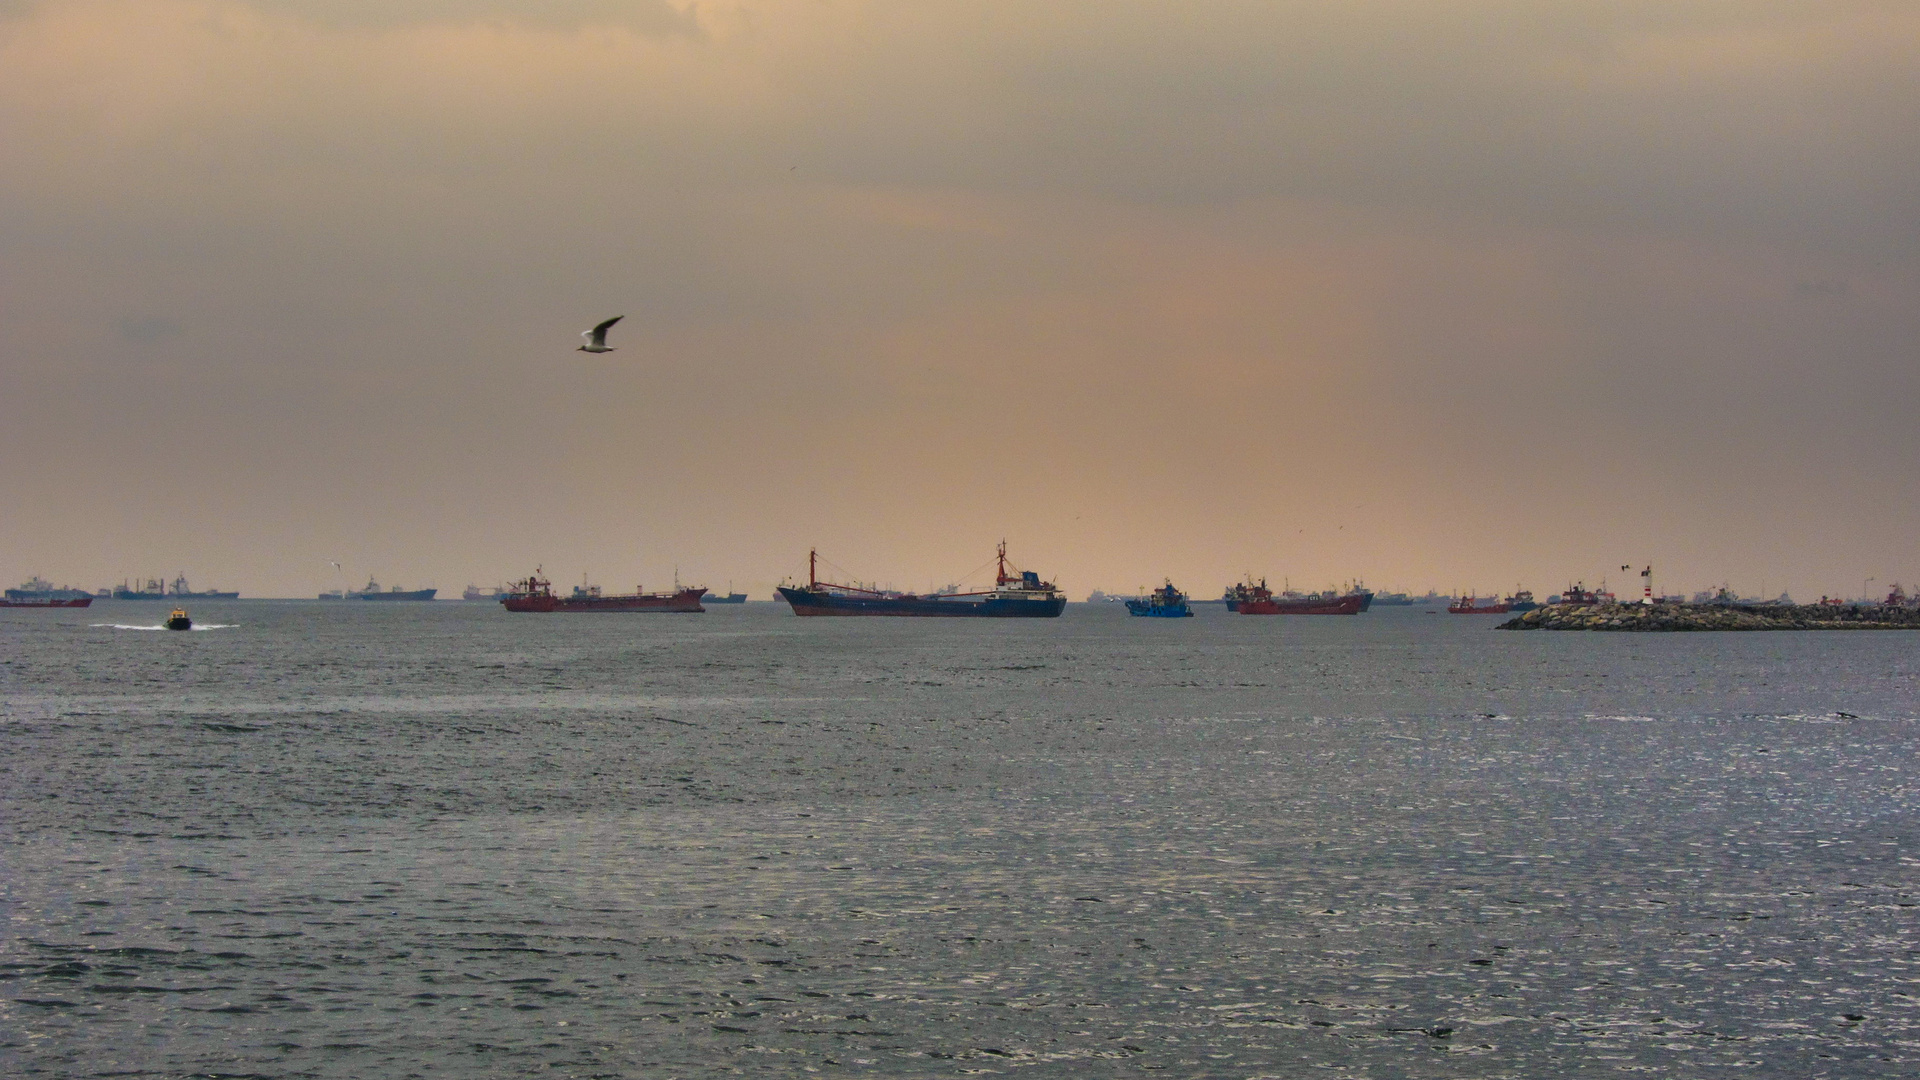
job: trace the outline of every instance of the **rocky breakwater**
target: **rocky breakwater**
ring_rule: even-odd
[[[1537,608],[1498,626],[1500,630],[1576,630],[1633,632],[1920,629],[1920,609],[1880,606],[1653,604],[1612,604],[1589,605],[1561,604]]]

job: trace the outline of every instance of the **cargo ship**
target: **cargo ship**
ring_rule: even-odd
[[[676,588],[673,592],[647,593],[638,589],[633,594],[605,595],[598,586],[577,585],[569,596],[557,596],[552,590],[550,581],[542,578],[538,569],[527,578],[513,583],[498,598],[506,611],[523,613],[578,612],[624,612],[705,613],[700,600],[707,590],[703,587]]]
[[[747,594],[732,591],[731,582],[729,582],[729,592],[723,595],[717,594],[708,594],[703,601],[708,604],[744,604],[747,599]]]
[[[816,550],[809,553],[809,582],[805,585],[779,586],[778,592],[797,616],[873,616],[1057,618],[1064,610],[1067,597],[1053,583],[1041,580],[1035,571],[1009,572],[1004,540],[997,548],[997,571],[993,590],[976,592],[943,591],[926,595],[823,582],[818,579]]]
[[[1483,602],[1473,595],[1469,594],[1460,597],[1448,606],[1449,614],[1475,615],[1480,614],[1503,614],[1511,611],[1511,604],[1492,597]]]
[[[112,590],[111,598],[117,600],[213,599],[220,600],[238,599],[238,591],[193,591],[182,573],[169,584],[158,579],[148,578],[142,587],[133,587],[127,580]]]
[[[1617,598],[1613,593],[1607,590],[1604,580],[1598,590],[1587,590],[1582,582],[1571,585],[1560,594],[1549,597],[1548,604],[1595,605],[1615,602]]]
[[[1258,583],[1247,582],[1231,586],[1225,594],[1229,611],[1249,615],[1355,615],[1365,610],[1371,599],[1371,593],[1351,592],[1342,593],[1328,592],[1302,594],[1287,590],[1279,594],[1273,593],[1262,578]]]
[[[87,607],[95,597],[88,592],[63,586],[57,587],[36,575],[18,587],[6,589],[4,595],[6,606],[23,607]]]
[[[1192,617],[1193,613],[1186,595],[1173,586],[1168,578],[1160,589],[1153,590],[1144,597],[1126,599],[1125,604],[1130,616],[1169,618]]]
[[[0,607],[90,607],[95,599],[76,588],[56,588],[56,590],[27,590],[27,588],[10,588],[6,593],[6,598],[0,598]],[[15,600],[16,594],[31,594],[32,592],[70,592],[76,596],[20,596]]]
[[[378,601],[431,601],[435,599],[437,588],[431,588],[415,590],[405,590],[398,586],[393,586],[383,592],[375,579],[371,577],[363,590],[321,595],[321,599],[340,599]]]
[[[1535,598],[1530,590],[1518,589],[1515,593],[1508,597],[1506,601],[1511,612],[1521,613],[1537,609],[1542,606]]]

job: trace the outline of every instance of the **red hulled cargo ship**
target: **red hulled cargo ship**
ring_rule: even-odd
[[[29,599],[17,600],[0,598],[0,608],[85,608],[91,605],[93,598],[84,596],[70,599]]]
[[[63,586],[58,588],[36,575],[18,587],[6,589],[0,596],[0,607],[15,608],[87,608],[95,597],[86,591]]]
[[[1287,591],[1275,595],[1267,586],[1264,578],[1257,584],[1249,582],[1233,585],[1227,592],[1225,599],[1230,610],[1247,615],[1355,615],[1365,610],[1372,595],[1364,592],[1303,594]]]
[[[537,569],[534,574],[511,585],[500,597],[501,603],[508,612],[609,612],[705,613],[700,600],[707,591],[705,587],[677,587],[673,592],[637,593],[622,595],[605,595],[598,586],[577,585],[568,597],[553,594],[550,581],[542,578]]]

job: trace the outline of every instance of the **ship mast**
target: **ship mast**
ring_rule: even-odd
[[[997,550],[998,567],[996,585],[1005,585],[1011,580],[1008,575],[1006,564],[1006,543],[1004,539],[999,543]]]
[[[810,549],[809,558],[809,591],[818,589],[817,576],[817,549]]]

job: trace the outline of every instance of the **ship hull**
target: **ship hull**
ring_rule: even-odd
[[[1238,602],[1233,608],[1237,613],[1245,615],[1355,615],[1364,610],[1365,602],[1360,595],[1349,594],[1332,600],[1276,598],[1268,599],[1245,599]]]
[[[1192,609],[1184,604],[1177,606],[1157,606],[1134,600],[1127,600],[1127,609],[1130,615],[1136,617],[1165,618],[1180,618],[1193,617]]]
[[[1511,606],[1507,604],[1499,604],[1482,606],[1462,605],[1456,604],[1448,607],[1449,614],[1466,615],[1504,614],[1511,612]]]
[[[1066,605],[1065,597],[1035,598],[997,596],[942,599],[927,597],[890,597],[841,594],[781,586],[778,590],[797,616],[826,616],[1052,618],[1061,615]]]
[[[502,605],[508,612],[525,613],[612,613],[635,612],[674,613],[705,613],[701,602],[705,589],[685,589],[673,594],[639,594],[620,596],[558,597],[540,594],[503,596],[501,600]]]
[[[420,590],[350,593],[348,598],[369,601],[433,601],[438,589],[430,588]]]
[[[0,608],[88,608],[92,602],[93,597],[81,597],[62,599],[0,599]]]
[[[746,594],[738,593],[732,593],[725,595],[716,595],[703,598],[705,604],[744,604],[747,599]]]

